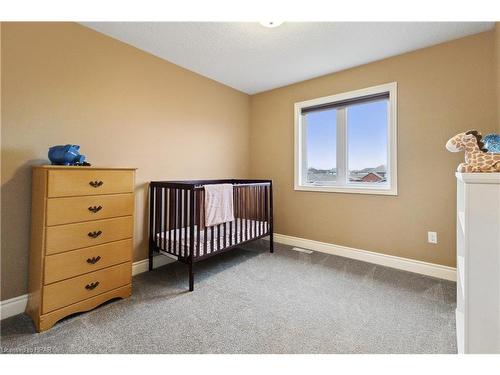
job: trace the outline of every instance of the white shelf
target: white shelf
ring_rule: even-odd
[[[458,256],[457,259],[457,271],[458,275],[457,280],[460,284],[460,288],[457,288],[461,291],[461,295],[462,301],[465,301],[465,283],[464,285],[465,279],[465,260],[463,256]],[[457,296],[458,299],[461,296]]]
[[[460,225],[460,228],[463,234],[465,234],[465,213],[463,211],[459,211],[458,214],[459,221]]]
[[[459,353],[500,353],[500,173],[456,173],[457,181],[457,231],[456,235],[457,251],[457,307],[456,314],[457,346]]]
[[[500,184],[500,173],[464,173],[456,172],[456,176],[458,180],[468,184]]]
[[[464,316],[463,312],[462,312],[457,309],[456,312],[456,328],[457,344],[457,348],[458,354],[464,354],[465,352],[464,344],[465,344],[464,320]]]

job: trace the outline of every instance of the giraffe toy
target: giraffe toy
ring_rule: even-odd
[[[465,151],[465,163],[460,163],[456,171],[465,173],[484,172],[500,172],[500,153],[488,153],[482,141],[482,135],[475,130],[471,130],[464,133],[457,134],[446,143],[447,150],[453,152]]]

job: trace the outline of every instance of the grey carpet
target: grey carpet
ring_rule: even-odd
[[[195,268],[195,292],[187,292],[186,265],[174,263],[134,277],[132,298],[108,303],[92,311],[64,319],[47,332],[36,334],[29,318],[23,314],[1,321],[1,351],[5,353],[257,353],[456,353],[454,313],[455,305],[455,283],[321,253],[306,254],[290,250],[288,246],[278,245],[274,255],[267,252],[267,242],[261,241],[198,263]]]

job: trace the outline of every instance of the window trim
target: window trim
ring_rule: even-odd
[[[295,103],[294,106],[295,127],[294,131],[295,135],[294,156],[294,189],[297,191],[308,191],[386,195],[398,196],[397,185],[397,82],[393,82],[371,87],[328,96]],[[388,173],[388,185],[385,187],[374,188],[374,185],[364,186],[346,184],[335,186],[322,186],[306,185],[301,183],[302,177],[307,171],[302,170],[304,166],[302,160],[306,145],[305,140],[305,128],[303,121],[302,109],[314,106],[324,105],[330,103],[345,101],[353,99],[383,93],[389,93],[388,106],[388,135],[387,142],[388,148],[387,153],[388,159],[387,163]],[[346,142],[337,142],[337,171],[339,171],[339,154],[342,152],[340,170],[344,169],[347,165],[347,136],[345,126],[340,129],[337,125],[337,139],[344,139]],[[336,112],[338,117],[340,112]],[[342,176],[346,173],[342,172]]]

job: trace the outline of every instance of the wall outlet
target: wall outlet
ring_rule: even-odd
[[[437,232],[433,232],[429,231],[428,234],[428,243],[435,244],[437,244]]]

